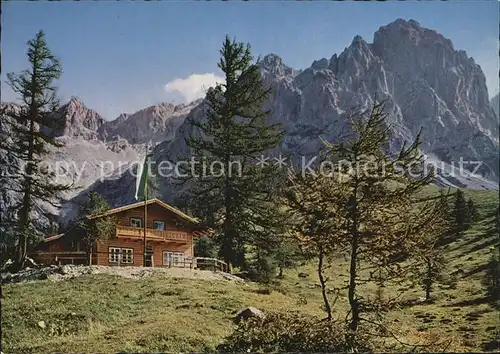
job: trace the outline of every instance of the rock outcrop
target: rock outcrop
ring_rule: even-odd
[[[183,123],[185,118],[189,113],[201,100],[198,100],[186,105],[182,104],[176,105],[164,103],[146,108],[132,114],[122,114],[113,121],[107,122],[99,127],[99,134],[102,139],[106,141],[110,141],[124,139],[130,144],[141,144],[151,142],[155,143],[167,140],[175,140],[177,128]]]
[[[81,100],[73,96],[68,103],[64,105],[57,111],[55,115],[58,120],[60,120],[59,127],[54,132],[54,136],[66,136],[74,138],[80,137],[89,140],[95,140],[99,139],[98,129],[105,123],[104,118],[94,110],[86,107]]]

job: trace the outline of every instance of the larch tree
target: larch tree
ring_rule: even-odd
[[[469,224],[469,210],[466,199],[464,193],[461,189],[457,189],[455,196],[453,212],[454,223],[454,227],[453,229],[455,236],[460,234],[464,232],[468,228]]]
[[[79,218],[72,232],[78,240],[82,241],[86,250],[88,259],[88,263],[90,266],[92,259],[92,250],[97,241],[110,238],[115,235],[116,227],[116,219],[112,216],[105,216],[97,218],[95,216],[102,214],[111,209],[110,205],[108,203],[102,196],[95,192],[91,192],[86,201],[80,208],[79,214]]]
[[[279,280],[284,278],[284,269],[290,269],[295,268],[297,265],[303,258],[301,254],[297,238],[286,237],[288,236],[284,235],[281,241],[274,253],[274,257],[279,271],[278,276]]]
[[[425,301],[431,300],[431,296],[435,283],[441,280],[442,276],[442,272],[445,266],[445,260],[443,244],[450,232],[452,226],[449,220],[450,209],[449,205],[450,194],[449,189],[446,194],[441,190],[438,198],[428,201],[424,208],[435,215],[434,221],[427,224],[423,225],[422,236],[418,245],[415,249],[413,256],[417,259],[418,276],[421,285],[425,292]]]
[[[346,318],[348,333],[346,341],[354,351],[358,345],[356,338],[361,323],[373,325],[382,314],[375,311],[378,307],[363,295],[360,285],[368,283],[380,284],[380,279],[384,279],[384,283],[401,282],[401,277],[410,272],[402,263],[419,243],[425,226],[433,222],[437,216],[425,207],[425,203],[420,196],[423,188],[434,181],[434,171],[424,167],[424,157],[419,151],[420,133],[410,145],[404,144],[397,153],[387,152],[390,130],[386,123],[387,115],[384,111],[384,103],[375,103],[369,111],[360,113],[357,117],[352,117],[352,123],[354,138],[346,142],[333,143],[323,140],[331,160],[332,171],[331,175],[338,181],[341,199],[338,203],[339,230],[338,247],[343,250],[348,260],[347,296],[350,310]],[[378,317],[374,319],[369,316],[374,313]]]
[[[469,228],[475,220],[476,221],[478,217],[478,212],[474,202],[471,197],[467,201],[468,222],[468,224]]]
[[[342,227],[343,220],[340,206],[343,201],[342,185],[335,183],[333,179],[320,174],[314,175],[290,170],[289,179],[289,187],[285,190],[284,198],[288,214],[288,219],[292,220],[290,227],[290,233],[298,244],[305,259],[317,261],[317,274],[321,287],[324,309],[327,314],[327,320],[332,320],[332,310],[335,300],[331,301],[328,295],[327,284],[329,278],[326,272],[330,267],[331,260],[334,254],[339,251],[339,241],[343,232]]]
[[[261,155],[279,145],[284,135],[280,125],[270,123],[268,119],[270,111],[263,108],[267,101],[270,90],[264,86],[259,67],[252,60],[250,45],[226,38],[220,51],[221,56],[218,66],[223,73],[225,81],[208,90],[205,101],[207,109],[205,119],[201,120],[190,119],[190,123],[201,133],[187,138],[187,144],[197,163],[193,164],[187,178],[179,178],[184,182],[191,179],[191,185],[184,197],[192,209],[204,215],[218,234],[219,254],[231,266],[243,266],[246,244],[265,248],[271,245],[275,218],[270,218],[269,213],[275,197],[273,190],[279,173],[277,167],[269,163],[258,166],[256,162]]]
[[[47,203],[58,208],[60,193],[71,189],[70,185],[57,183],[55,170],[41,163],[44,155],[48,152],[48,147],[60,147],[61,143],[54,138],[52,131],[62,123],[53,116],[59,104],[53,84],[60,77],[62,70],[59,60],[54,56],[47,45],[43,31],[39,31],[34,38],[27,43],[28,47],[27,54],[30,67],[18,74],[12,73],[7,74],[7,82],[15,93],[19,96],[20,104],[18,109],[3,111],[4,123],[9,125],[12,131],[12,139],[8,142],[2,142],[2,148],[7,150],[19,163],[15,166],[16,172],[10,175],[9,188],[19,196],[20,201],[14,207],[16,214],[17,255],[15,261],[15,268],[19,269],[23,267],[27,256],[28,241],[34,237],[35,229],[33,225],[32,212],[40,203]]]

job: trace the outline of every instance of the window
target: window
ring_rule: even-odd
[[[133,249],[127,248],[126,248],[109,247],[109,263],[133,263]]]
[[[125,263],[133,263],[133,249],[122,248],[122,262]]]
[[[109,262],[112,263],[117,263],[119,259],[120,253],[120,248],[116,248],[110,247],[109,250]]]
[[[142,219],[140,218],[136,218],[132,217],[134,218],[130,218],[130,224],[132,227],[141,228],[142,226]]]
[[[163,265],[170,265],[174,266],[179,265],[184,263],[184,253],[182,252],[176,252],[164,251],[163,254]]]
[[[165,225],[163,221],[154,221],[153,223],[153,227],[156,231],[157,230],[163,231],[165,229]]]

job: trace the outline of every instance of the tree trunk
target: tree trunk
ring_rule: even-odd
[[[358,230],[358,209],[356,195],[357,185],[353,193],[351,201],[352,205],[351,213],[352,223],[350,227],[350,233],[352,238],[351,245],[350,265],[349,276],[348,300],[350,305],[351,319],[349,325],[350,332],[347,337],[347,341],[353,351],[356,349],[356,331],[357,331],[360,319],[359,306],[359,301],[356,296],[357,274],[357,270],[359,239],[360,236]]]
[[[350,274],[348,294],[348,298],[350,306],[351,314],[351,321],[349,326],[352,331],[356,331],[358,327],[359,321],[359,304],[356,297],[356,293],[357,263],[357,256],[358,240],[356,235],[352,241],[350,265]]]
[[[21,212],[20,220],[19,237],[17,248],[17,255],[15,269],[19,270],[23,268],[26,259],[27,241],[27,237],[29,217],[29,207],[27,206],[29,203],[30,195],[29,191],[25,191],[23,199],[23,204]]]
[[[324,301],[325,309],[327,313],[327,319],[329,322],[332,318],[332,313],[331,308],[326,292],[326,281],[323,275],[323,266],[324,256],[323,251],[321,248],[318,257],[318,270],[317,268],[318,276],[320,281],[323,300]]]
[[[280,279],[283,278],[283,268],[280,264],[279,269],[279,274],[278,276]]]
[[[224,203],[225,211],[225,218],[223,227],[223,231],[224,235],[221,247],[222,255],[224,260],[228,265],[229,271],[232,275],[233,265],[235,257],[234,240],[235,240],[234,235],[232,221],[232,216],[231,211],[232,205],[231,201],[232,195],[232,191],[229,185],[229,177],[226,176],[225,185],[225,199]]]
[[[427,277],[425,285],[425,297],[426,301],[429,301],[431,296],[432,276],[432,265],[429,259],[427,261]]]
[[[357,263],[357,256],[358,240],[356,235],[353,239],[351,248],[350,271],[349,285],[348,292],[348,301],[349,301],[351,317],[349,325],[350,332],[346,336],[346,340],[349,346],[351,351],[356,351],[356,332],[358,328],[359,322],[359,303],[356,297],[356,285],[357,271],[356,267]]]
[[[92,248],[89,248],[87,254],[88,252],[88,264],[89,266],[92,265]]]
[[[15,269],[19,270],[23,268],[26,260],[27,252],[27,234],[29,230],[29,216],[31,207],[30,202],[32,190],[32,177],[34,166],[33,167],[34,144],[34,121],[33,115],[35,114],[32,108],[30,124],[30,137],[27,163],[26,170],[26,183],[24,189],[24,193],[21,211],[20,220],[18,249]]]

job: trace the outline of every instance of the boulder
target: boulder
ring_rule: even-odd
[[[235,315],[234,320],[237,323],[241,321],[242,320],[247,320],[247,319],[256,317],[261,318],[265,318],[265,314],[260,310],[254,307],[247,307],[241,310]]]
[[[44,329],[46,328],[46,324],[45,321],[40,321],[37,323],[40,328]]]

